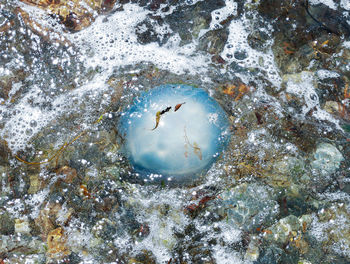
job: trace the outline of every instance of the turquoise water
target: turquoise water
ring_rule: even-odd
[[[121,114],[118,128],[125,141],[125,150],[126,154],[136,170],[144,175],[145,179],[151,180],[152,174],[158,174],[163,181],[190,182],[192,178],[196,178],[201,172],[205,172],[219,156],[228,143],[230,134],[228,117],[221,107],[202,89],[191,86],[174,84],[156,87],[136,98],[133,104]],[[157,125],[157,112],[159,112],[159,119]]]

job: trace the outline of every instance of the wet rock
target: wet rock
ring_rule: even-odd
[[[304,215],[299,218],[293,215],[288,216],[280,220],[274,225],[269,228],[265,230],[265,239],[270,242],[274,242],[281,246],[290,242],[305,243],[300,241],[302,238],[302,234],[306,232],[306,228],[311,224],[312,220],[311,215]],[[302,250],[306,250],[306,247],[301,247],[298,243],[297,247],[301,248]]]
[[[288,73],[290,74],[302,71],[309,66],[310,60],[310,56],[312,56],[313,49],[306,44],[298,48],[292,43],[285,40],[283,34],[278,34],[275,39],[275,43],[272,47],[276,60],[276,64],[277,64],[282,73]]]
[[[323,68],[330,69],[328,68],[339,69],[334,65],[332,56],[340,51],[337,42],[339,42],[338,30],[328,30],[327,25],[318,21],[310,14],[309,9],[306,4],[309,1],[299,0],[292,3],[272,0],[273,1],[264,1],[260,3],[259,8],[260,13],[269,18],[276,19],[272,22],[275,30],[273,34],[275,38],[272,49],[274,53],[276,62],[280,70],[284,73],[293,73],[305,70],[317,70]],[[272,8],[277,12],[268,12]],[[332,10],[336,13],[338,11]],[[332,32],[335,34],[328,34]]]
[[[341,106],[338,102],[334,101],[327,101],[324,106],[324,110],[331,114],[336,115],[340,114],[339,113],[339,109],[340,111]]]
[[[209,31],[203,36],[199,39],[198,49],[202,51],[208,52],[209,54],[213,54],[217,55],[221,53],[226,43],[228,36],[228,31],[225,27],[224,29],[220,29],[211,31]]]
[[[279,187],[290,187],[297,182],[299,177],[301,177],[306,170],[306,164],[302,160],[295,157],[285,155],[282,160],[278,160],[272,164],[269,169],[265,171],[264,176],[266,179],[266,183],[276,188]]]
[[[34,194],[43,189],[46,185],[46,180],[42,179],[39,174],[30,174],[29,177],[30,181],[30,185],[28,190],[28,194]]]
[[[8,71],[4,78],[0,77],[0,82],[6,89],[0,93],[0,98],[2,95],[12,104],[17,104],[23,96],[29,90],[32,85],[37,84],[41,89],[41,93],[50,93],[55,89],[48,89],[49,83],[62,84],[62,92],[66,88],[72,86],[72,82],[76,77],[69,68],[66,60],[71,61],[74,69],[82,69],[68,55],[75,49],[71,46],[68,47],[66,41],[63,45],[59,45],[61,37],[57,34],[53,34],[52,39],[47,36],[48,31],[45,29],[41,30],[39,23],[35,24],[28,18],[28,14],[23,15],[17,10],[7,11],[12,18],[11,28],[2,34],[0,34],[0,51],[1,61],[5,64]],[[49,108],[50,104],[47,100],[39,102],[38,97],[28,97],[27,104]],[[18,59],[18,63],[14,64],[8,63],[13,59]],[[47,43],[51,43],[57,41],[59,47]],[[58,91],[51,93],[52,98]],[[50,63],[57,58],[57,63]],[[32,75],[33,71],[37,74]]]
[[[29,234],[31,230],[29,222],[27,219],[15,219],[15,232],[18,233]]]
[[[2,88],[0,92],[0,103],[3,103],[8,100],[12,103],[16,101],[21,94],[25,88],[23,87],[22,83],[27,76],[29,74],[23,70],[15,70],[15,71],[0,77],[0,84]],[[4,140],[0,140],[0,146],[1,148],[6,147],[6,143]]]
[[[122,172],[120,167],[114,166],[108,166],[110,167],[105,167],[105,171],[107,175],[113,179],[118,180],[120,180],[121,174],[124,172]]]
[[[296,109],[300,109],[305,114],[309,112],[313,107],[317,106],[318,97],[314,90],[317,86],[317,84],[314,78],[314,74],[311,72],[302,72],[300,73],[283,75],[283,80],[282,87],[285,88],[285,96],[287,103],[291,106]]]
[[[313,155],[314,159],[311,163],[311,167],[319,173],[324,176],[332,174],[340,167],[340,163],[344,160],[344,158],[341,153],[334,145],[327,143],[322,143],[317,146],[317,147]]]
[[[256,239],[252,239],[249,244],[245,254],[244,257],[245,260],[250,261],[254,261],[258,260],[259,256],[259,241]]]
[[[329,71],[318,71],[319,79],[319,86],[318,93],[320,97],[322,105],[324,110],[331,114],[336,118],[348,121],[350,120],[350,111],[348,101],[349,94],[348,93],[348,84],[347,77],[341,75],[335,72]]]
[[[28,255],[28,259],[32,258],[35,259],[43,260],[45,249],[45,243],[42,242],[34,237],[26,236],[28,235],[15,236],[11,235],[11,236],[0,235],[0,261],[2,258],[5,262],[9,261],[9,263],[24,263],[25,259]]]
[[[0,166],[3,165],[7,165],[8,163],[8,158],[10,157],[11,153],[7,145],[7,142],[5,140],[1,140],[0,138]]]
[[[54,203],[50,202],[52,203],[45,203],[42,208],[40,212],[38,217],[34,220],[35,222],[36,227],[39,231],[40,236],[45,240],[51,230],[54,230],[60,223],[60,225],[64,225],[68,223],[71,218],[71,217],[74,212],[75,211],[71,208],[62,207],[62,205],[58,203]]]
[[[318,208],[319,204],[317,200],[312,197],[310,189],[312,185],[311,183],[310,176],[305,179],[303,174],[297,185],[294,183],[286,188],[275,188],[279,195],[278,202],[280,206],[280,213],[279,217],[286,217],[289,215],[293,215],[297,217],[313,212]],[[308,176],[310,174],[305,174]]]
[[[6,191],[13,197],[17,197],[19,198],[24,196],[27,192],[29,188],[29,180],[27,175],[26,174],[25,170],[22,169],[24,168],[20,168],[16,167],[18,168],[9,169],[5,171],[2,175],[4,180],[5,181],[1,182],[5,184],[4,189]]]
[[[181,238],[178,243],[174,249],[176,253],[176,260],[185,263],[204,263],[211,264],[215,263],[212,252],[212,248],[216,243],[214,239],[207,241],[205,237],[210,236],[208,233],[197,232],[199,231],[191,224],[185,229],[183,240]]]
[[[152,42],[156,42],[160,45],[165,44],[168,39],[171,32],[170,33],[170,28],[166,25],[164,25],[164,23],[161,19],[160,17],[154,17],[145,20],[138,24],[136,28],[136,32],[137,38],[139,43],[143,44],[147,44]]]
[[[57,204],[57,209],[54,209],[55,212],[50,212],[49,207],[47,207],[41,210],[39,216],[35,219],[35,223],[38,229],[39,229],[39,233],[40,233],[43,240],[47,237],[48,233],[55,228],[55,219],[50,219],[50,215],[54,215],[58,213],[58,212],[61,208]]]
[[[262,251],[260,256],[258,260],[253,263],[260,264],[271,264],[284,263],[297,264],[298,262],[298,257],[297,252],[286,252],[281,248],[278,247],[274,245],[273,245],[266,248]]]
[[[8,212],[4,210],[0,210],[0,234],[3,235],[10,235],[14,233],[15,229],[15,224],[14,220]]]
[[[277,202],[273,199],[273,195],[270,189],[257,184],[242,184],[220,194],[221,199],[217,199],[218,204],[214,206],[220,208],[218,213],[232,225],[243,230],[254,230],[262,226],[267,226],[271,224],[274,218],[279,212],[279,207]]]
[[[248,40],[248,44],[254,49],[261,51],[266,51],[264,50],[268,47],[267,43],[270,38],[270,36],[266,33],[265,32],[258,29],[255,29],[249,34],[247,40]]]
[[[60,168],[55,172],[59,175],[63,175],[63,181],[67,183],[72,183],[75,178],[76,178],[77,174],[77,173],[76,169],[66,166],[64,166]]]
[[[9,195],[11,190],[9,185],[8,183],[9,177],[8,172],[8,168],[3,166],[0,166],[0,187],[2,191],[0,197],[1,198],[6,195]]]
[[[107,240],[112,241],[113,239],[113,237],[117,235],[117,224],[106,218],[103,218],[96,223],[92,229],[92,232],[96,238],[100,238],[107,242]]]
[[[66,246],[67,238],[65,234],[64,235],[64,230],[61,226],[49,232],[47,238],[47,245],[48,249],[46,253],[47,258],[50,259],[57,259],[55,260],[61,259],[69,255],[70,253],[70,249],[69,251],[67,244]]]
[[[350,250],[350,239],[349,235],[350,229],[349,223],[350,217],[350,212],[349,207],[347,204],[340,202],[336,203],[333,203],[330,207],[319,210],[317,214],[313,218],[313,220],[310,231],[312,236],[318,240],[322,245],[323,251],[326,252],[330,251],[337,255],[344,257],[349,261],[350,259],[349,248]]]
[[[134,257],[133,257],[128,260],[128,264],[140,264],[144,263],[155,264],[157,263],[155,256],[153,255],[151,251],[144,250],[143,252],[138,254]]]
[[[347,22],[346,18],[340,10],[335,10],[331,8],[325,4],[321,3],[316,5],[307,5],[307,9],[309,17],[309,20],[312,20],[317,23],[319,27],[331,33],[338,35],[343,35],[346,37],[350,37],[350,26]]]
[[[275,19],[273,25],[278,35],[279,31],[286,36],[284,38],[292,40],[299,45],[305,44],[305,38],[307,38],[306,23],[306,11],[303,0],[298,0],[292,3],[284,1],[283,2],[276,0],[269,0],[260,2],[259,9],[260,14],[271,19]],[[275,12],[271,12],[272,9]]]
[[[153,233],[152,236],[152,241],[153,243],[162,247],[164,247],[170,250],[173,249],[176,244],[176,238],[173,233],[170,226],[165,222],[167,221],[164,221],[159,224],[157,233]]]
[[[203,29],[208,28],[212,18],[211,12],[216,9],[226,6],[223,0],[213,2],[201,1],[194,5],[178,8],[172,15],[165,18],[165,21],[169,24],[171,28],[174,33],[178,33],[181,39],[181,44],[187,44],[191,42],[193,38],[198,38],[199,32]]]
[[[54,2],[47,0],[38,1],[28,0],[22,0],[22,2],[38,7],[47,11],[48,15],[55,17],[69,30],[78,31],[90,25],[94,20],[96,16],[93,11],[99,12],[108,10],[112,8],[116,0],[107,0],[85,1],[62,1]]]

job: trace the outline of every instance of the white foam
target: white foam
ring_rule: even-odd
[[[350,41],[344,41],[342,45],[344,48],[350,49]]]
[[[313,214],[312,219],[310,234],[317,240],[326,244],[328,249],[330,249],[335,253],[343,256],[350,257],[350,252],[349,239],[344,234],[344,230],[348,230],[350,228],[348,216],[349,214],[349,204],[345,205],[344,203],[334,203],[331,207],[326,210],[331,210],[325,215],[332,214],[332,219],[325,221],[320,221],[316,214]],[[321,209],[318,214],[324,216],[324,209]],[[342,199],[339,196],[338,199]]]
[[[31,219],[36,219],[39,215],[40,211],[40,207],[41,205],[46,199],[49,194],[49,188],[46,188],[30,196],[24,201],[27,206],[30,206],[31,210],[30,215]]]
[[[134,195],[129,201],[134,201],[133,205],[143,209],[139,211],[137,219],[141,223],[147,223],[150,231],[149,235],[143,240],[134,245],[134,251],[137,252],[142,251],[146,249],[152,251],[156,258],[158,263],[166,263],[171,257],[171,249],[175,246],[176,240],[174,236],[175,231],[183,230],[188,223],[188,218],[183,214],[184,202],[184,195],[185,191],[177,189],[173,189],[166,192],[161,191],[159,192],[148,192],[145,189],[145,193],[135,192]],[[159,209],[166,205],[171,205],[171,208],[168,213],[169,214],[163,215]]]
[[[341,0],[340,2],[340,6],[345,9],[349,11],[350,11],[350,1],[348,0]]]
[[[225,1],[225,5],[224,7],[220,9],[214,10],[211,14],[212,19],[210,25],[210,29],[213,30],[218,29],[223,27],[220,23],[226,19],[231,16],[236,16],[237,14],[237,8],[238,4],[232,0],[227,0]]]
[[[249,46],[248,41],[248,37],[251,30],[251,23],[244,18],[240,18],[239,20],[233,20],[229,26],[229,34],[227,42],[224,49],[220,56],[230,63],[234,62],[241,66],[245,68],[257,68],[266,73],[267,79],[273,83],[277,87],[279,87],[281,83],[281,79],[280,77],[278,68],[274,60],[274,55],[271,48],[272,41],[268,42],[269,47],[270,46],[266,52],[262,52],[254,49]],[[235,58],[235,53],[245,53],[245,58]]]
[[[332,71],[323,69],[316,71],[316,73],[318,78],[322,79],[331,78],[336,78],[340,76],[337,72]]]
[[[316,92],[315,81],[315,77],[313,73],[309,72],[303,72],[299,75],[293,76],[294,75],[286,76],[286,92],[290,93],[300,98],[303,98],[304,102],[302,109],[302,113],[304,117],[307,114],[312,110],[312,115],[319,120],[328,121],[335,124],[337,128],[341,130],[339,123],[333,116],[321,108],[320,105],[319,98]],[[319,74],[324,77],[330,75],[330,73],[326,71],[322,72]]]
[[[45,102],[46,100],[44,96],[40,92],[40,88],[34,85],[30,88],[29,92],[15,103],[10,111],[11,115],[6,121],[5,125],[0,134],[2,138],[8,139],[8,147],[11,149],[12,153],[16,153],[20,150],[28,146],[30,139],[44,127],[57,118],[66,112],[73,110],[75,106],[80,104],[86,99],[82,96],[91,92],[97,93],[95,97],[98,93],[102,93],[108,86],[105,84],[106,76],[102,75],[98,75],[91,81],[72,91],[59,95],[51,102],[52,106],[51,110],[44,110],[39,107],[28,104],[31,98],[35,98],[37,102]],[[7,111],[5,106],[0,106],[0,110]],[[72,98],[76,99],[74,104]]]
[[[233,264],[231,263],[240,264],[248,264],[253,263],[252,261],[248,261],[248,260],[243,261],[242,258],[239,253],[236,252],[231,250],[226,250],[218,245],[217,245],[212,248],[213,250],[213,255],[216,261],[216,263],[225,264]]]
[[[313,5],[322,4],[326,5],[330,8],[336,10],[338,5],[336,3],[335,4],[333,0],[309,0],[309,3]],[[349,1],[347,0],[346,0],[344,1]]]
[[[9,212],[12,216],[12,217],[17,218],[21,218],[24,212],[25,208],[25,206],[22,200],[20,199],[13,199],[9,201],[8,201],[5,207],[8,213]]]
[[[135,32],[136,27],[140,22],[144,21],[150,12],[135,4],[127,4],[123,6],[124,11],[116,12],[109,16],[99,16],[91,26],[75,34],[66,34],[66,37],[82,49],[90,52],[84,59],[86,66],[91,67],[99,66],[106,70],[117,67],[147,62],[151,62],[161,69],[165,70],[169,70],[175,73],[180,74],[188,72],[192,74],[200,72],[205,73],[206,57],[202,55],[191,52],[185,47],[181,47],[172,39],[167,45],[161,46],[157,43],[142,44],[138,43],[137,36]],[[155,29],[165,35],[171,32],[169,26],[164,25]]]

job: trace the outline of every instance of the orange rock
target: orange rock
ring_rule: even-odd
[[[225,89],[223,91],[224,94],[231,95],[231,96],[235,95],[235,91],[236,87],[235,85],[227,85]]]
[[[37,0],[20,0],[20,1],[40,8],[45,10],[48,14],[52,15],[57,16],[62,24],[69,30],[78,31],[90,25],[95,19],[94,15],[94,11],[100,12],[111,9],[116,1],[114,0]]]
[[[67,248],[66,243],[67,238],[66,237],[64,233],[64,231],[62,227],[60,227],[50,231],[47,237],[47,247],[48,245],[47,256],[50,258],[61,258],[70,254],[70,250]]]
[[[67,183],[72,183],[74,179],[77,175],[77,173],[76,169],[72,168],[68,166],[65,166],[61,167],[55,172],[59,175],[64,175],[63,181]]]
[[[223,90],[222,91],[223,93],[231,96],[236,98],[233,100],[237,101],[239,100],[246,94],[250,91],[250,88],[246,85],[242,83],[240,83],[236,85],[232,84],[229,84],[225,85]]]

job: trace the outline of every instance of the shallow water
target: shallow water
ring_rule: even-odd
[[[0,263],[302,263],[350,263],[350,168],[349,164],[350,142],[350,8],[347,1],[292,1],[177,1],[111,1],[70,3],[70,16],[65,17],[64,3],[38,7],[18,1],[0,2]],[[139,95],[147,93],[159,85],[178,83],[202,88],[223,108],[230,120],[230,143],[212,166],[193,182],[171,186],[163,182],[152,183],[142,182],[123,152],[124,138],[118,126],[121,115]]]

